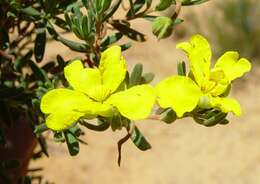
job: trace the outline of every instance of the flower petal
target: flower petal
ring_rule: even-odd
[[[43,113],[48,114],[53,113],[57,111],[71,111],[76,110],[81,111],[85,111],[90,108],[89,107],[89,106],[92,102],[92,100],[82,93],[77,91],[62,88],[58,89],[55,89],[48,92],[43,96],[41,100],[41,104],[40,108]]]
[[[232,112],[236,115],[239,116],[241,115],[241,109],[240,105],[235,99],[229,98],[212,97],[211,99],[211,103],[212,107],[218,108],[219,109],[223,112],[225,113]]]
[[[112,116],[112,107],[108,105],[96,102],[95,102],[82,93],[77,91],[66,89],[60,88],[62,89],[55,89],[48,92],[42,97],[41,104],[40,108],[42,112],[46,114],[51,114],[47,118],[46,123],[48,127],[52,129],[56,127],[68,127],[75,123],[79,118],[83,116],[87,118],[93,118],[98,115],[105,116]],[[61,117],[61,120],[57,119]],[[54,124],[59,123],[56,125]]]
[[[46,122],[47,127],[55,131],[61,131],[70,127],[75,123],[79,120],[78,119],[84,115],[84,113],[82,113],[71,111],[67,112],[63,111],[56,111],[56,112],[47,116],[46,120],[45,124]]]
[[[112,93],[118,88],[121,83],[125,78],[126,72],[126,63],[121,53],[121,47],[119,46],[112,46],[104,51],[101,55],[101,58],[99,67],[102,77],[102,79],[103,85],[110,89],[111,94]]]
[[[195,35],[191,38],[190,42],[183,42],[177,45],[177,48],[179,48],[183,50],[187,53],[190,63],[190,67],[195,79],[197,83],[201,86],[202,82],[209,77],[210,70],[211,54],[211,50],[210,46],[208,42],[205,38],[200,35]]]
[[[178,117],[182,117],[185,112],[191,112],[197,105],[201,96],[202,96],[202,93],[200,89],[195,82],[190,79],[190,78],[182,76],[174,76],[167,78],[159,83],[156,87],[156,90],[158,98],[158,102],[161,107],[166,108],[171,107],[176,113]]]
[[[65,67],[64,71],[65,77],[69,83],[75,90],[88,94],[88,91],[98,85],[101,85],[101,75],[99,70],[97,69],[89,68],[85,68],[80,60],[76,60],[74,61]]]
[[[235,79],[240,77],[245,73],[250,71],[251,69],[251,65],[249,61],[247,59],[243,58],[239,59],[239,55],[238,52],[230,51],[228,51],[221,56],[216,63],[215,68],[219,68],[223,70],[225,74],[225,75],[229,80],[230,82]]]
[[[116,93],[112,95],[108,99],[105,103],[110,104],[116,107],[122,115],[132,120],[135,120],[144,119],[150,115],[155,99],[155,93],[153,88],[149,85],[138,85],[124,91]]]

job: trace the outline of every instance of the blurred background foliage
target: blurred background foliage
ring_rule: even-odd
[[[212,41],[214,49],[214,57],[217,58],[223,53],[228,50],[235,50],[239,52],[241,56],[245,57],[250,59],[256,63],[260,58],[260,26],[259,22],[260,12],[260,4],[258,0],[218,0],[211,3],[212,7],[202,15],[196,17],[196,12],[192,11],[187,13],[186,18],[187,24],[183,25],[185,30],[182,29],[178,31],[179,36],[184,36],[181,34],[191,34],[200,33],[208,37]]]

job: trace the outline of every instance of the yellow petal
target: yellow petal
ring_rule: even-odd
[[[153,88],[149,85],[139,85],[131,88],[127,90],[113,94],[108,99],[105,103],[110,104],[116,107],[122,115],[128,118],[128,119],[135,120],[146,119],[144,118],[148,117],[151,112],[155,99],[155,93]]]
[[[64,71],[65,77],[69,83],[75,90],[80,91],[84,93],[88,94],[88,90],[98,85],[101,85],[101,75],[99,70],[97,69],[89,68],[85,68],[80,60],[76,60],[74,61],[65,67]]]
[[[212,97],[211,100],[212,107],[217,108],[220,110],[225,113],[232,112],[236,115],[239,116],[241,115],[241,109],[240,105],[235,99],[229,98]]]
[[[55,131],[61,131],[66,129],[70,127],[78,121],[78,119],[84,115],[84,113],[75,112],[71,111],[67,112],[63,111],[57,111],[53,114],[51,114],[47,116],[46,120],[45,124],[46,122],[47,127]]]
[[[40,107],[42,112],[46,114],[51,114],[46,118],[46,123],[48,127],[54,130],[59,130],[67,128],[71,126],[81,117],[89,118],[93,118],[99,115],[107,117],[112,116],[112,107],[108,105],[96,102],[95,102],[82,93],[77,91],[66,89],[55,89],[46,93],[42,98]]]
[[[225,74],[225,75],[229,80],[230,82],[235,79],[240,77],[245,73],[250,71],[251,69],[251,65],[249,61],[247,59],[243,58],[239,59],[239,55],[238,52],[230,51],[228,51],[221,56],[216,63],[215,68],[219,68],[223,70]]]
[[[104,86],[110,89],[111,93],[112,93],[118,88],[121,83],[125,78],[126,72],[126,65],[125,60],[122,55],[121,52],[121,47],[117,46],[112,46],[104,51],[101,55],[101,58],[99,67],[102,77],[102,81]]]
[[[190,79],[190,78],[182,76],[174,76],[167,78],[160,82],[156,87],[156,91],[158,98],[158,102],[161,107],[166,108],[171,107],[176,113],[178,117],[182,117],[185,112],[191,112],[197,105],[201,96],[202,96],[202,93],[200,89],[195,82]]]
[[[81,111],[85,111],[89,109],[89,105],[92,101],[87,96],[80,92],[72,90],[62,88],[60,89],[55,89],[48,92],[42,97],[41,101],[41,105],[40,107],[42,112],[46,114],[53,113],[57,111],[71,111],[76,110]]]
[[[210,71],[211,54],[211,50],[210,46],[208,42],[205,38],[200,35],[195,35],[191,38],[190,42],[183,42],[177,45],[177,49],[178,47],[186,52],[189,59],[190,64],[190,68],[192,72],[197,83],[198,83],[200,87],[203,81],[203,80],[208,79]]]

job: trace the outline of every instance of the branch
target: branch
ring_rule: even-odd
[[[0,51],[0,56],[1,56],[7,59],[8,60],[13,61],[15,59],[14,56],[7,53],[1,50]]]

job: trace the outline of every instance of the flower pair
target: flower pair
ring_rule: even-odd
[[[217,109],[225,113],[230,112],[240,115],[241,111],[239,103],[235,99],[223,97],[230,86],[232,81],[251,69],[251,65],[249,61],[243,58],[240,60],[237,52],[227,52],[219,58],[213,69],[210,69],[211,59],[211,49],[206,39],[199,35],[196,35],[192,37],[190,42],[184,42],[177,45],[177,48],[181,48],[187,53],[189,60],[191,73],[187,76],[171,76],[158,83],[155,88],[146,84],[134,86],[128,89],[124,82],[127,70],[125,61],[121,54],[121,48],[118,46],[112,46],[102,53],[99,68],[84,68],[83,64],[78,59],[65,67],[64,72],[65,77],[73,89],[60,88],[51,90],[44,95],[41,101],[41,109],[43,113],[48,114],[46,121],[46,126],[53,130],[60,131],[70,127],[81,118],[85,118],[90,119],[98,116],[107,117],[111,117],[118,112],[125,117],[131,120],[136,120],[148,118],[157,97],[158,104],[163,108],[172,108],[176,113],[178,117],[182,117],[185,113],[193,111],[197,107],[204,109],[208,109],[212,108]]]

